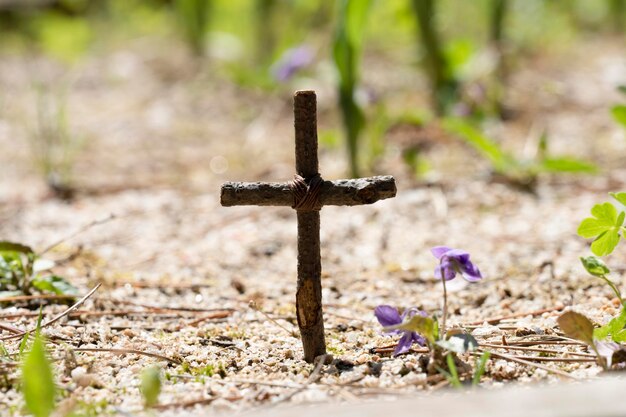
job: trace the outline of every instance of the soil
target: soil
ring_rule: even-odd
[[[218,187],[225,181],[289,181],[294,169],[291,99],[293,84],[273,93],[244,90],[205,71],[191,76],[183,58],[148,57],[139,44],[69,69],[45,59],[6,57],[0,66],[0,167],[0,237],[28,244],[40,251],[60,239],[64,241],[44,256],[56,262],[53,272],[70,280],[84,294],[100,283],[98,290],[73,312],[46,329],[64,409],[140,414],[143,407],[139,388],[141,370],[157,364],[165,375],[159,402],[163,415],[179,413],[175,408],[228,412],[293,403],[362,401],[440,389],[448,383],[439,373],[428,374],[423,349],[393,358],[391,354],[397,337],[383,335],[372,311],[379,304],[418,308],[440,316],[442,289],[432,272],[437,262],[428,249],[439,244],[467,250],[486,278],[472,285],[459,278],[449,283],[449,324],[468,328],[481,343],[496,344],[535,341],[540,348],[560,350],[558,354],[491,349],[507,355],[590,359],[583,344],[553,344],[564,340],[555,322],[561,311],[574,308],[602,325],[619,311],[609,287],[584,272],[578,258],[589,253],[588,242],[576,235],[577,226],[593,204],[608,200],[607,191],[626,191],[626,132],[611,119],[608,107],[623,100],[614,87],[625,82],[626,64],[621,40],[587,40],[575,49],[535,58],[512,75],[507,100],[515,117],[487,129],[513,151],[525,152],[544,128],[549,132],[551,152],[587,158],[601,166],[596,176],[541,176],[533,194],[494,180],[485,161],[455,139],[433,139],[426,153],[433,169],[418,180],[402,162],[400,144],[411,136],[390,144],[372,172],[396,176],[398,196],[369,206],[324,208],[321,213],[324,318],[328,351],[334,360],[324,366],[304,363],[295,321],[296,219],[291,208],[259,207],[220,208]],[[75,197],[66,202],[56,197],[44,182],[30,150],[36,128],[34,79],[62,91],[65,83],[70,131],[82,141],[72,172]],[[579,379],[596,379],[602,371],[594,362],[540,362],[547,370],[493,356],[480,385],[494,389],[510,381],[555,383],[566,377],[551,372],[557,369]],[[43,305],[44,322],[67,309],[72,301],[37,299],[3,304],[0,323],[24,330],[34,327],[39,306]],[[317,85],[320,132],[335,126],[338,120],[331,85]],[[321,174],[327,179],[344,177],[346,169],[342,149],[323,147],[320,154]],[[20,412],[19,369],[6,367],[8,386],[0,390],[0,409]],[[426,104],[423,91],[394,91],[392,108]],[[609,260],[615,282],[625,283],[626,254],[619,249]],[[381,92],[384,82],[365,71],[364,83]],[[17,352],[19,339],[4,342],[8,352]],[[85,231],[67,239],[77,230],[100,220]],[[13,334],[3,328],[0,338]]]

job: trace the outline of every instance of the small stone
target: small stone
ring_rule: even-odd
[[[476,337],[485,337],[501,335],[503,333],[501,329],[495,326],[487,325],[483,325],[485,326],[479,327],[477,328],[472,331],[472,335]]]
[[[284,351],[284,358],[287,359],[293,359],[294,357],[294,352],[290,349],[288,349]]]
[[[212,402],[212,405],[216,412],[226,412],[231,411],[234,409],[234,405],[229,401],[223,398],[219,398]]]
[[[407,364],[403,364],[403,365],[398,372],[398,375],[402,377],[406,376],[407,375],[411,372],[411,369],[408,369],[410,368],[405,365]]]
[[[123,335],[129,338],[133,338],[137,336],[136,332],[132,329],[126,328],[128,329],[124,329],[122,332]]]
[[[75,367],[71,372],[71,377],[78,387],[88,387],[90,386],[96,388],[102,388],[103,385],[97,379],[96,375],[87,372],[87,370],[83,367]]]
[[[369,360],[369,356],[366,354],[361,354],[355,361],[355,362],[357,365],[361,365],[365,363]]]
[[[519,337],[531,335],[535,334],[536,332],[532,329],[524,327],[520,327],[515,330],[515,336]]]
[[[349,371],[353,369],[355,365],[353,362],[346,360],[340,359],[337,359],[333,360],[332,365],[336,368],[339,373],[346,371]]]
[[[328,365],[330,365],[333,361],[333,355],[329,354],[324,354],[326,355],[321,355],[316,357],[314,361],[314,364],[318,364],[319,362],[323,360],[323,364]]]
[[[366,373],[375,377],[379,377],[382,371],[383,366],[384,365],[380,362],[369,361],[368,363],[367,361],[367,366]]]
[[[73,380],[87,373],[87,371],[84,367],[80,366],[79,367],[75,367],[75,368],[71,370],[70,375]]]
[[[85,387],[102,388],[103,384],[97,379],[96,375],[87,373],[79,376],[73,379],[77,386],[85,388]]]

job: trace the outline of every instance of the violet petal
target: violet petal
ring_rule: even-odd
[[[416,343],[421,346],[425,346],[426,344],[426,339],[420,335],[414,332],[412,332],[412,339],[414,343]]]
[[[432,248],[431,247],[431,252],[437,259],[441,259],[442,256],[451,250],[451,248],[444,246],[437,246]]]
[[[391,306],[387,305],[381,305],[376,307],[374,313],[379,322],[383,327],[387,327],[397,325],[402,323],[402,319],[397,309]]]
[[[444,254],[446,258],[453,259],[457,261],[461,264],[465,264],[469,262],[469,258],[470,256],[468,252],[458,249],[450,249],[449,251]]]
[[[471,282],[475,282],[483,278],[478,268],[470,262],[468,261],[462,268],[462,275],[467,281]]]
[[[445,261],[436,267],[434,271],[435,277],[437,279],[441,279],[442,275],[443,270],[443,276],[446,281],[452,280],[456,276],[456,272],[452,263]]]
[[[394,352],[394,356],[397,356],[401,354],[405,353],[409,351],[413,342],[414,342],[413,337],[414,332],[404,332],[403,336],[401,338],[398,342],[397,346]]]

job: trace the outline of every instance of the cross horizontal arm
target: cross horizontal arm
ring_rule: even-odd
[[[350,206],[368,204],[381,200],[394,197],[396,193],[395,179],[391,176],[377,176],[365,178],[329,181],[324,181],[319,194],[319,200],[322,205],[335,205]],[[226,182],[221,189],[221,206],[251,205],[264,206],[291,206],[295,203],[292,191],[289,183],[237,182]]]

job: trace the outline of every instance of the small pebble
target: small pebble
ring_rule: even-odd
[[[123,335],[129,338],[133,338],[137,336],[136,332],[132,329],[126,328],[128,329],[124,329],[122,332]]]

